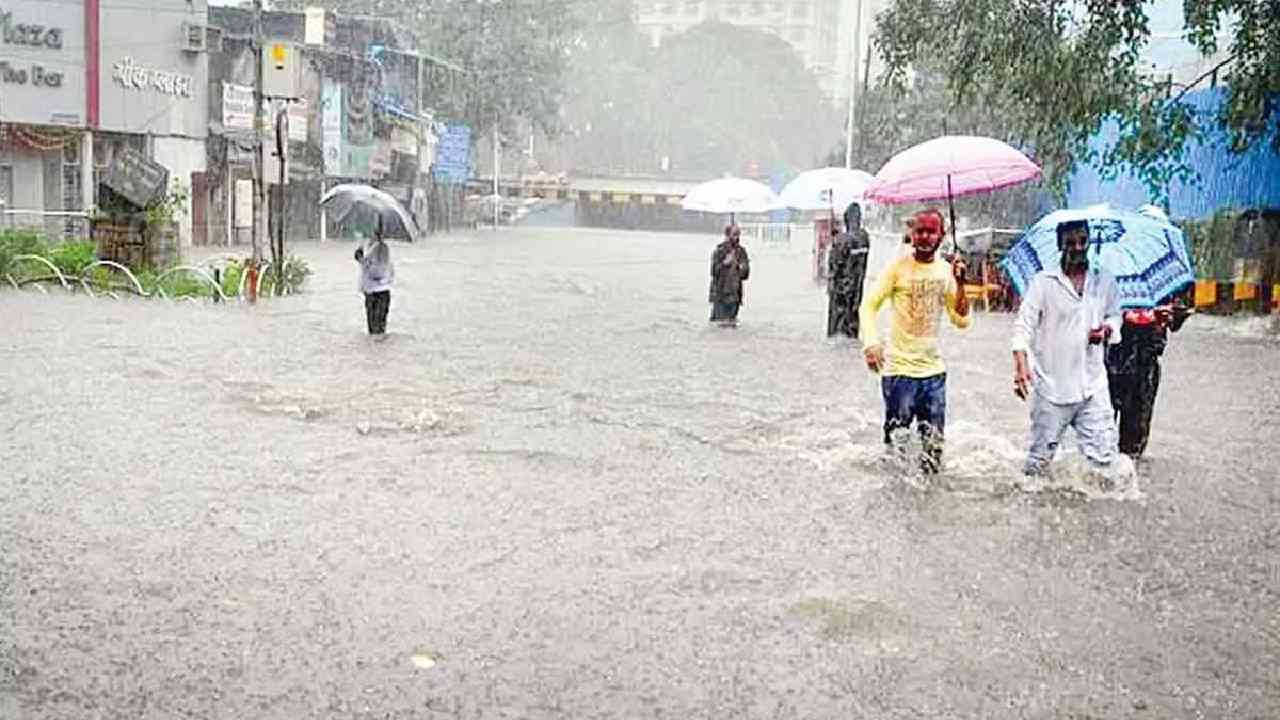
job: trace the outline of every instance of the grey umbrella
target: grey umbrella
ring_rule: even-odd
[[[390,194],[377,188],[360,184],[340,184],[326,192],[320,202],[332,216],[335,222],[342,222],[358,207],[366,208],[376,214],[380,220],[388,237],[396,237],[402,234],[410,241],[415,241],[419,234],[417,226],[409,212]],[[404,231],[399,233],[397,226]]]

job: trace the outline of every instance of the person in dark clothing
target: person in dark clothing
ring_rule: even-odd
[[[829,300],[827,330],[828,338],[840,334],[857,339],[859,330],[859,311],[870,243],[869,235],[861,225],[861,208],[856,202],[850,204],[844,214],[844,231],[838,234],[833,243],[829,260],[828,287]]]
[[[711,257],[709,298],[712,308],[710,320],[726,325],[736,325],[738,312],[744,296],[743,283],[749,278],[750,268],[747,251],[740,244],[740,229],[735,223],[725,227],[725,240],[716,247]]]
[[[1193,311],[1178,301],[1150,309],[1128,310],[1123,313],[1123,323],[1120,343],[1113,345],[1108,351],[1106,359],[1111,401],[1119,431],[1119,451],[1138,460],[1145,451],[1161,376],[1160,358],[1167,345],[1169,331],[1177,332]]]

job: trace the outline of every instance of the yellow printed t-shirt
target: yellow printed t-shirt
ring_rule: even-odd
[[[874,289],[863,301],[859,310],[864,348],[882,344],[876,317],[885,301],[891,298],[893,307],[891,332],[886,350],[887,366],[883,375],[922,378],[942,374],[946,370],[938,348],[938,334],[941,312],[945,308],[953,324],[962,329],[970,326],[970,316],[960,316],[955,310],[958,288],[949,263],[936,257],[933,262],[922,264],[910,255],[897,259],[882,273]]]

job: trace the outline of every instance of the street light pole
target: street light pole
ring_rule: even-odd
[[[278,163],[277,191],[279,199],[275,238],[273,248],[273,258],[276,265],[276,280],[275,289],[277,295],[282,295],[284,290],[286,199],[285,185],[287,176],[286,159],[288,147],[288,125],[287,102],[282,102],[276,112],[274,123],[276,152]]]
[[[500,165],[499,135],[497,125],[495,122],[492,135],[493,151],[493,171],[494,213],[494,230],[498,229],[500,217],[500,196],[499,187]]]
[[[847,110],[845,165],[845,169],[852,169],[855,107],[855,98],[857,91],[862,25],[863,4],[862,0],[854,0],[854,11],[853,36],[850,43],[850,60],[849,95]]]
[[[252,261],[255,267],[262,261],[260,241],[265,236],[264,225],[267,199],[264,160],[265,145],[263,141],[263,133],[265,122],[263,107],[264,96],[262,15],[263,9],[263,0],[254,0],[253,52],[255,81],[254,96],[254,152],[253,165],[255,200],[253,207],[252,248]]]

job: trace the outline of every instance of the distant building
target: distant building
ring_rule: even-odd
[[[325,189],[341,182],[372,183],[395,196],[427,227],[427,193],[436,137],[422,88],[423,60],[413,49],[412,36],[388,19],[327,14],[309,26],[305,12],[263,12],[263,34],[267,45],[281,44],[296,56],[300,69],[296,100],[287,104],[289,146],[285,200],[287,236],[294,241],[323,236],[317,204]],[[213,41],[209,55],[210,94],[208,172],[203,186],[209,197],[208,236],[210,244],[245,244],[252,233],[245,203],[236,204],[237,182],[242,189],[253,180],[253,89],[256,57],[252,47],[253,15],[250,9],[214,6],[208,11]],[[271,185],[277,184],[279,167],[272,158],[265,176]],[[272,209],[278,206],[278,195],[273,193]],[[331,222],[324,232],[337,230]]]
[[[204,169],[208,110],[205,0],[176,3],[169,0],[7,0],[0,9],[0,226],[35,226],[52,235],[86,235],[88,214],[99,205],[100,181],[126,147],[167,168],[170,183],[190,189]],[[195,202],[177,219],[181,243],[192,243],[194,213],[200,211]]]

